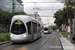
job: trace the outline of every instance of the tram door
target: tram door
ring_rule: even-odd
[[[32,23],[32,35],[34,39],[37,39],[37,23],[33,22]]]

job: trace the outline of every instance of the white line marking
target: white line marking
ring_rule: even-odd
[[[18,47],[14,49],[15,50],[19,49],[18,48]]]
[[[40,45],[42,46],[48,39],[47,39]]]

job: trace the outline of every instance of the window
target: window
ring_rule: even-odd
[[[40,27],[40,24],[37,25]]]
[[[12,24],[11,31],[13,34],[22,34],[26,32],[26,30],[25,26],[23,22],[19,20],[17,20]]]
[[[28,34],[31,34],[31,21],[27,23],[26,23],[28,31]]]
[[[41,28],[39,23],[38,26],[38,33],[41,33]]]
[[[32,22],[32,31],[35,35],[37,32],[37,23]]]
[[[45,31],[48,31],[48,28],[44,28]]]

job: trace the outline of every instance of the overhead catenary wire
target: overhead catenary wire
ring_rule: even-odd
[[[35,14],[35,9],[38,13],[38,9],[36,3],[35,3],[32,1],[34,0],[30,0],[33,2],[31,3],[34,3],[35,6],[35,8],[33,8]]]
[[[24,2],[27,3],[57,3],[55,2]]]
[[[37,9],[37,7],[35,7],[32,9],[30,9],[35,11],[36,9],[38,13],[38,10],[52,10],[52,13],[54,13],[54,10],[58,10],[59,9],[54,9],[54,8],[52,4],[52,9]],[[55,3],[53,4],[56,5],[54,4],[58,2],[53,2],[54,1],[48,2],[34,2],[31,0],[33,2],[25,2],[28,3],[34,3],[35,6],[37,6],[36,3],[53,3],[51,4]],[[43,17],[44,17],[44,16],[43,15]],[[48,17],[48,16],[47,15],[47,17]]]
[[[35,3],[31,0],[32,2],[32,4],[33,2],[35,6],[37,6],[36,3]]]

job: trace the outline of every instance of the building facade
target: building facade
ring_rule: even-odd
[[[12,0],[0,0],[0,8],[5,11],[12,12]],[[21,0],[15,0],[15,12],[19,11],[23,11],[23,7],[22,2]]]

